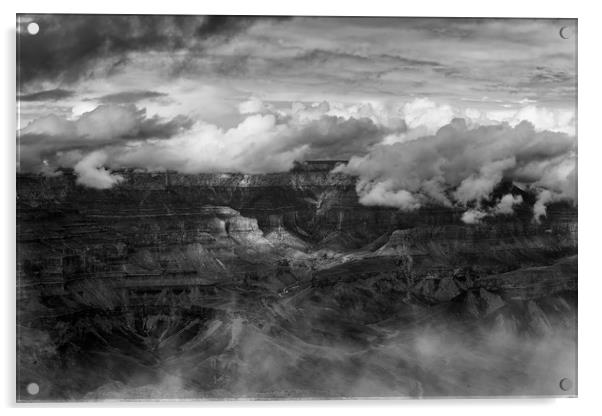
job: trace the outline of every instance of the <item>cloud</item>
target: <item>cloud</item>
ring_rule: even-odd
[[[74,170],[77,175],[77,183],[90,187],[98,189],[107,189],[122,181],[123,177],[119,175],[113,174],[102,166],[106,162],[107,156],[103,151],[97,151],[89,154],[81,160],[74,166]]]
[[[19,132],[20,142],[20,165],[22,170],[46,171],[60,163],[72,163],[80,156],[94,150],[104,149],[108,156],[107,163],[113,166],[142,168],[152,170],[173,169],[188,172],[216,171],[268,172],[289,169],[296,159],[347,159],[354,155],[364,155],[386,135],[399,131],[375,123],[374,118],[362,117],[374,113],[353,109],[348,112],[337,109],[338,116],[329,115],[330,105],[325,102],[313,105],[293,104],[289,110],[281,111],[254,99],[241,104],[242,110],[249,113],[238,125],[229,129],[223,129],[214,124],[201,121],[194,123],[190,118],[180,115],[168,120],[155,116],[148,119],[145,110],[132,105],[101,105],[72,119],[51,115],[35,119]]]
[[[494,110],[486,112],[484,115],[485,120],[478,120],[482,122],[488,120],[496,122],[508,122],[511,126],[515,126],[524,121],[528,121],[533,124],[536,129],[542,131],[546,130],[565,133],[571,135],[575,135],[576,131],[576,119],[574,110],[568,109],[553,109],[543,108],[533,105],[527,105],[519,108],[506,110]]]
[[[299,54],[294,57],[294,62],[298,64],[301,63],[315,63],[322,64],[328,61],[334,61],[338,63],[342,61],[351,64],[372,63],[374,58],[399,66],[401,65],[420,68],[423,67],[441,67],[442,63],[426,60],[414,59],[392,54],[380,54],[376,56],[371,56],[367,54],[327,50],[323,49],[311,49]]]
[[[475,224],[479,223],[482,219],[488,215],[488,214],[482,211],[475,209],[470,209],[466,211],[462,215],[461,219],[464,223],[469,224]]]
[[[159,141],[151,140],[133,145],[111,146],[108,163],[116,167],[134,167],[152,170],[172,169],[187,173],[212,172],[232,172],[261,173],[290,170],[295,160],[314,159],[345,159],[354,154],[365,154],[370,146],[379,143],[386,131],[378,127],[370,119],[344,119],[340,117],[324,116],[316,120],[300,123],[293,122],[289,119],[280,119],[272,114],[251,114],[235,127],[225,130],[208,123],[198,123],[193,129],[171,139]]]
[[[48,81],[73,82],[83,77],[95,75],[108,74],[119,69],[126,63],[130,52],[168,51],[184,50],[192,54],[203,51],[208,45],[226,41],[236,34],[245,30],[258,21],[270,18],[259,16],[224,16],[214,15],[208,16],[162,15],[21,15],[18,31],[19,52],[17,67],[21,82],[25,85],[35,80]],[[34,19],[40,25],[40,33],[36,36],[28,36],[25,31],[26,21],[25,17]]]
[[[356,103],[347,103],[323,100],[316,102],[292,102],[289,107],[280,107],[276,109],[272,106],[267,104],[263,104],[263,111],[268,111],[285,121],[298,125],[306,124],[320,120],[327,116],[333,119],[350,120],[362,120],[371,122],[374,125],[391,135],[396,134],[401,134],[407,130],[407,126],[400,113],[398,106],[377,101],[368,101]]]
[[[477,224],[487,217],[497,215],[510,215],[514,213],[514,205],[518,205],[522,203],[523,199],[521,195],[514,195],[509,193],[504,195],[493,208],[488,209],[486,208],[470,208],[462,214],[461,219],[465,224]]]
[[[44,170],[48,170],[48,161],[56,158],[57,152],[73,150],[92,150],[129,140],[166,139],[190,129],[193,124],[192,120],[184,116],[177,116],[170,120],[164,120],[156,116],[148,118],[144,109],[140,109],[133,105],[122,106],[112,105],[101,105],[93,110],[85,113],[73,120],[51,114],[32,121],[25,127],[19,131],[20,169],[25,170],[40,171],[45,164]]]
[[[100,95],[120,91],[125,87],[145,90],[157,88],[177,94],[171,87],[184,78],[198,83],[227,84],[236,90],[268,100],[295,101],[339,101],[392,100],[403,97],[426,97],[442,106],[452,106],[455,117],[462,116],[456,106],[459,100],[486,95],[500,104],[494,107],[483,102],[475,106],[484,113],[525,96],[545,106],[573,107],[575,91],[575,48],[573,42],[560,42],[548,33],[561,25],[574,26],[576,21],[475,19],[461,22],[439,19],[294,17],[283,23],[274,17],[222,16],[146,16],[20,15],[18,24],[20,93],[59,86],[89,94],[91,82],[100,88],[94,92]],[[35,19],[42,27],[39,36],[28,36],[25,31],[26,23]],[[543,78],[554,78],[556,82],[539,82]]]
[[[365,155],[371,147],[381,142],[383,137],[395,130],[375,124],[370,118],[349,116],[348,117],[325,115],[330,105],[323,103],[282,113],[262,104],[264,111],[247,115],[240,123],[230,129],[223,129],[214,124],[200,121],[195,123],[184,117],[176,117],[171,120],[162,120],[157,117],[147,118],[144,111],[134,106],[103,105],[72,120],[56,116],[48,116],[34,121],[21,131],[21,169],[47,173],[52,172],[52,167],[72,167],[92,153],[103,151],[102,165],[106,168],[139,168],[151,171],[176,170],[184,173],[225,172],[263,173],[289,170],[295,161],[309,159],[347,159],[354,155]],[[95,176],[107,174],[93,170]]]
[[[560,199],[560,195],[551,191],[547,189],[541,189],[537,196],[537,199],[533,207],[534,219],[536,222],[540,222],[542,217],[546,216],[547,212],[547,204],[556,200]]]
[[[294,103],[290,115],[299,120],[315,119],[325,115],[334,115],[346,118],[368,118],[377,124],[396,131],[385,138],[385,144],[390,144],[413,140],[436,133],[440,128],[448,124],[455,118],[463,118],[468,126],[473,127],[501,124],[505,122],[514,127],[524,121],[530,122],[537,131],[551,131],[575,135],[576,118],[574,110],[562,108],[547,108],[535,106],[524,100],[520,100],[522,104],[512,109],[481,111],[471,107],[456,107],[427,98],[417,98],[404,102],[391,102],[385,103],[376,101],[353,104],[345,104],[327,101],[312,104]]]
[[[18,95],[17,98],[18,101],[26,102],[35,101],[55,101],[71,97],[74,95],[74,91],[67,90],[61,89],[52,89],[26,94]]]
[[[426,133],[431,134],[435,132],[441,127],[451,122],[455,115],[451,106],[445,104],[440,105],[426,98],[419,98],[405,104],[402,110],[404,119],[409,128],[426,127]]]
[[[335,102],[293,103],[289,108],[252,98],[240,103],[238,110],[244,118],[231,128],[224,129],[215,124],[177,116],[170,120],[146,116],[145,111],[133,105],[102,105],[74,119],[68,119],[52,115],[35,120],[21,130],[21,168],[49,173],[58,166],[72,167],[92,153],[103,150],[103,168],[139,168],[151,171],[176,170],[184,173],[221,172],[263,173],[289,170],[296,160],[319,159],[350,160],[338,170],[358,177],[356,188],[361,204],[389,206],[410,211],[431,203],[479,211],[467,214],[466,220],[476,223],[486,216],[511,213],[514,206],[522,201],[520,196],[506,195],[496,201],[491,201],[493,191],[502,180],[514,181],[536,189],[549,189],[558,198],[574,198],[576,194],[576,139],[564,133],[537,130],[529,121],[512,126],[508,123],[481,126],[471,120],[455,119],[429,135],[425,133],[450,116],[447,107],[428,101],[415,100],[401,105],[384,105],[370,102],[347,105]],[[414,115],[409,125],[400,117],[406,113]],[[106,178],[108,172],[99,171],[92,174]]]
[[[411,209],[432,203],[485,210],[502,200],[484,204],[499,181],[509,179],[537,189],[548,189],[557,199],[576,195],[576,117],[575,108],[576,51],[573,43],[548,36],[562,24],[574,28],[575,20],[523,19],[456,19],[294,17],[282,22],[277,17],[239,16],[19,15],[17,25],[20,120],[26,127],[18,132],[20,169],[51,174],[58,165],[74,166],[92,152],[101,151],[107,156],[102,166],[178,170],[183,172],[222,171],[265,172],[288,169],[295,159],[351,159],[346,171],[357,175],[360,199],[367,204],[381,204]],[[26,35],[26,24],[34,19],[41,26],[38,36]],[[144,101],[146,111],[136,106]]]
[[[398,190],[394,190],[394,184],[390,181],[380,182],[373,185],[360,181],[357,186],[358,193],[360,194],[359,202],[364,205],[371,206],[386,206],[397,207],[408,211],[419,208],[420,204],[412,193],[402,189]],[[364,188],[368,189],[364,192]]]
[[[505,122],[514,127],[524,121],[530,122],[537,131],[549,131],[565,133],[574,136],[576,132],[576,123],[575,110],[568,108],[547,108],[532,104],[532,100],[522,99],[515,103],[505,105],[515,108],[508,108],[483,111],[470,107],[453,107],[447,104],[442,104],[428,98],[417,98],[404,104],[397,110],[407,125],[412,136],[399,141],[404,141],[435,133],[438,129],[448,124],[455,118],[464,118],[468,124],[472,126],[501,124]]]
[[[123,104],[136,103],[139,101],[144,100],[155,99],[165,97],[169,94],[153,91],[149,91],[137,90],[135,91],[125,91],[117,93],[109,94],[99,97],[96,100],[103,103],[114,104]]]
[[[213,172],[231,172],[235,171],[251,173],[282,171],[287,170],[295,160],[302,156],[307,147],[302,143],[285,145],[275,148],[275,144],[286,134],[290,133],[285,124],[278,124],[274,115],[253,114],[247,117],[235,127],[225,130],[212,124],[200,122],[192,129],[171,139],[160,141],[146,141],[132,145],[113,146],[109,151],[109,161],[112,166],[121,167],[137,167],[153,171],[171,169],[186,173]]]
[[[183,116],[179,116],[169,121],[163,121],[157,116],[146,118],[146,111],[133,105],[122,106],[116,105],[101,105],[90,111],[83,114],[75,120],[71,120],[54,115],[50,115],[34,120],[19,132],[22,136],[35,135],[57,136],[57,141],[90,141],[108,139],[133,138],[141,139],[154,137],[159,138],[164,138],[172,136],[184,129],[190,128],[192,124],[191,120]]]
[[[256,97],[252,97],[252,98],[246,101],[239,104],[238,109],[241,114],[252,114],[261,112],[265,108],[263,102]]]
[[[463,119],[454,119],[451,123],[441,128],[433,135],[406,142],[376,145],[367,155],[351,158],[347,166],[339,166],[336,171],[358,176],[357,191],[361,201],[375,202],[375,195],[382,205],[394,206],[405,209],[431,204],[441,204],[460,207],[469,206],[479,207],[482,201],[490,199],[495,186],[504,179],[521,183],[534,188],[546,188],[563,198],[576,199],[576,139],[566,134],[547,131],[536,131],[531,123],[523,122],[513,127],[507,124],[469,127]],[[501,201],[497,212],[508,211],[510,201],[506,198]],[[472,222],[483,217],[472,212],[466,218]]]
[[[379,126],[368,118],[346,118],[335,116],[321,116],[320,118],[303,123],[291,125],[290,132],[284,136],[282,141],[275,144],[276,148],[290,149],[301,144],[308,146],[305,158],[310,159],[333,159],[346,160],[355,155],[363,155],[374,145],[380,142],[389,130]]]
[[[506,159],[491,162],[484,165],[480,168],[478,173],[472,174],[461,182],[454,194],[455,199],[462,204],[467,204],[468,202],[475,201],[479,202],[484,199],[487,199],[490,194],[498,183],[502,180],[504,172],[516,165],[516,159],[514,157]]]
[[[522,203],[523,199],[521,195],[506,194],[501,198],[499,202],[495,207],[493,211],[497,214],[512,214],[514,211],[514,205],[518,205]]]

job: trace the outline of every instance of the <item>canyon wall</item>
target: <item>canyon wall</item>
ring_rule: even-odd
[[[80,187],[71,171],[54,177],[17,175],[17,291],[19,392],[33,379],[41,386],[39,400],[124,398],[327,397],[421,396],[511,394],[558,395],[557,377],[575,376],[577,281],[577,208],[563,201],[548,206],[547,216],[539,223],[533,221],[534,196],[507,182],[494,192],[520,194],[524,202],[516,207],[513,214],[488,217],[476,225],[461,222],[462,209],[430,205],[411,212],[359,204],[353,177],[332,174],[320,164],[298,167],[291,172],[263,175],[118,172],[125,179],[109,190]]]

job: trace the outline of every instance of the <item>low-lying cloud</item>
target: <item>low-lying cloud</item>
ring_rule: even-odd
[[[539,203],[535,208],[535,218],[545,214],[545,204],[554,199],[576,199],[576,139],[564,133],[545,131],[536,131],[532,124],[525,121],[513,127],[506,123],[490,126],[468,127],[464,119],[454,119],[451,123],[441,128],[433,135],[405,142],[375,146],[370,153],[362,157],[352,157],[347,166],[338,167],[337,171],[358,176],[357,191],[361,202],[367,205],[386,205],[408,210],[431,204],[440,204],[467,208],[463,221],[474,224],[487,215],[511,213],[514,205],[521,203],[517,196],[505,195],[494,209],[484,209],[482,202],[490,200],[494,188],[505,179],[536,189],[545,189],[546,193],[539,191]]]
[[[77,183],[90,187],[98,189],[107,189],[123,180],[122,176],[117,174],[113,174],[102,166],[106,163],[107,155],[102,152],[92,152],[81,160],[74,166],[74,170],[78,176]]]
[[[465,224],[477,224],[485,217],[497,215],[512,215],[514,212],[515,206],[523,203],[523,199],[521,195],[514,195],[510,193],[500,198],[496,205],[492,208],[470,208],[462,214],[461,219]],[[539,222],[539,218],[534,208],[534,219]]]

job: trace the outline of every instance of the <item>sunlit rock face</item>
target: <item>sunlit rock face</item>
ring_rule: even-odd
[[[20,392],[32,381],[40,386],[39,400],[96,400],[120,398],[177,398],[402,397],[576,394],[576,386],[570,391],[559,390],[559,381],[566,377],[576,380],[577,208],[564,203],[554,203],[541,223],[532,222],[532,199],[527,195],[514,214],[487,218],[479,224],[463,224],[461,210],[431,205],[412,212],[360,205],[352,177],[329,173],[330,167],[314,166],[268,175],[119,172],[125,180],[108,190],[82,188],[68,171],[57,177],[21,175],[17,178],[18,351]]]

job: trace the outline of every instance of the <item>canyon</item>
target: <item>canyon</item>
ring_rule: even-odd
[[[72,171],[64,169],[56,176],[17,174],[17,294],[18,400],[192,399],[219,398],[469,397],[519,395],[549,396],[576,395],[577,249],[577,207],[563,200],[550,204],[540,222],[533,221],[534,194],[511,182],[502,182],[493,193],[520,195],[522,200],[513,213],[488,217],[476,225],[461,222],[464,209],[432,205],[409,211],[359,204],[353,177],[331,172],[338,162],[324,161],[299,164],[289,172],[255,175],[236,173],[181,174],[176,172],[117,171],[124,179],[112,188],[101,190],[80,186]],[[25,387],[33,381],[40,386],[39,395],[28,397]],[[558,388],[562,377],[575,382],[569,392]]]

